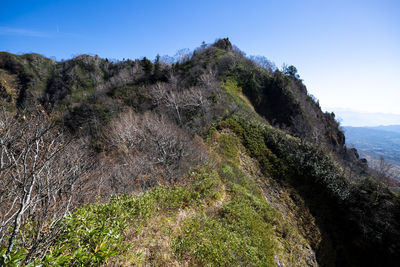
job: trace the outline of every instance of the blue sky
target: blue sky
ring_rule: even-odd
[[[55,56],[57,60],[70,58],[81,53],[97,54],[102,57],[121,59],[126,58],[155,57],[157,53],[173,55],[181,48],[197,48],[203,41],[210,43],[220,37],[229,37],[232,42],[249,55],[263,55],[273,61],[279,68],[284,62],[296,66],[310,92],[316,96],[324,109],[347,108],[371,112],[400,113],[400,16],[400,1],[350,1],[291,1],[287,0],[255,1],[218,0],[210,1],[129,1],[125,0],[103,1],[56,1],[17,1],[2,0],[0,12],[0,51],[8,51],[14,53],[25,53],[34,52],[49,56]]]

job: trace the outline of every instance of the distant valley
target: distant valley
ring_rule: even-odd
[[[392,165],[392,175],[400,180],[400,125],[389,125],[387,126],[363,127],[353,127],[347,126],[343,127],[345,131],[346,139],[346,144],[349,146],[354,146],[358,150],[360,157],[364,157],[369,161],[371,166],[373,166],[377,164],[380,157],[383,157],[386,161]]]

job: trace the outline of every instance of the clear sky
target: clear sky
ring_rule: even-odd
[[[219,37],[229,37],[232,42],[249,55],[264,55],[275,63],[279,68],[284,62],[296,66],[309,91],[317,97],[323,109],[345,108],[373,112],[400,113],[400,8],[400,0],[325,1],[321,0],[309,1],[270,0],[252,1],[221,0],[185,1],[162,0],[156,1],[112,0],[80,1],[35,0],[29,1],[1,0],[0,9],[0,51],[8,51],[14,53],[36,52],[49,57],[54,56],[57,60],[70,58],[78,54],[87,53],[115,59],[147,57],[154,58],[158,53],[172,55],[181,48],[196,48],[204,41],[209,44]]]

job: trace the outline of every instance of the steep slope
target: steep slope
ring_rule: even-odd
[[[200,47],[183,60],[170,65],[157,60],[153,63],[146,59],[113,63],[100,58],[83,55],[65,62],[55,62],[37,55],[18,56],[5,53],[0,54],[1,101],[5,107],[0,131],[2,140],[1,152],[14,151],[18,154],[23,143],[15,140],[32,140],[23,134],[9,139],[8,127],[37,127],[39,117],[55,123],[45,133],[54,131],[56,136],[61,132],[82,146],[74,152],[87,155],[88,166],[74,172],[74,184],[66,184],[52,196],[41,196],[40,186],[36,191],[38,203],[47,209],[46,217],[35,208],[20,217],[22,225],[13,251],[6,246],[11,229],[16,229],[12,219],[2,218],[4,229],[0,250],[4,257],[3,263],[28,263],[34,260],[45,265],[146,265],[223,265],[232,264],[244,266],[389,266],[399,260],[400,240],[400,199],[378,180],[367,177],[370,173],[365,161],[359,159],[356,149],[346,149],[344,136],[332,114],[324,113],[291,68],[282,71],[257,65],[232,46],[228,39],[221,39],[212,45]],[[70,189],[68,206],[74,206],[75,211],[65,218],[58,213],[51,215],[52,209],[67,199],[57,196]],[[10,161],[10,167],[0,175],[4,187],[14,185],[8,182],[18,174],[18,166]],[[14,199],[8,194],[0,208],[5,209]],[[63,223],[49,223],[58,216]],[[48,242],[43,238],[54,232]],[[71,146],[68,141],[59,147]]]

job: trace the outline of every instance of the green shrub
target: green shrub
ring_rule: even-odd
[[[350,195],[350,187],[345,177],[341,176],[342,171],[339,166],[332,157],[320,148],[312,144],[290,136],[270,126],[254,121],[249,121],[236,115],[221,122],[217,125],[217,129],[221,130],[225,128],[231,129],[240,139],[243,145],[251,156],[257,159],[264,174],[271,175],[277,179],[290,177],[296,179],[301,179],[309,183],[315,183],[320,184],[334,197],[344,200]]]
[[[279,177],[285,175],[286,169],[285,167],[275,154],[268,148],[264,140],[265,127],[260,124],[254,122],[252,123],[245,122],[244,119],[240,119],[236,117],[232,117],[227,119],[219,124],[219,129],[226,128],[233,130],[235,134],[239,137],[244,147],[246,148],[250,155],[258,160],[261,168],[264,173],[272,175]]]
[[[109,202],[102,204],[90,204],[80,208],[66,218],[63,223],[64,229],[57,241],[45,258],[44,265],[51,265],[78,266],[99,265],[107,261],[110,257],[121,254],[129,248],[129,245],[123,242],[124,232],[128,227],[139,229],[146,224],[147,220],[155,214],[172,212],[190,205],[196,205],[218,198],[218,189],[220,185],[219,179],[216,172],[210,171],[209,167],[204,166],[192,172],[191,177],[191,185],[187,187],[174,187],[160,186],[148,191],[140,196],[132,196],[124,195],[112,197]]]

